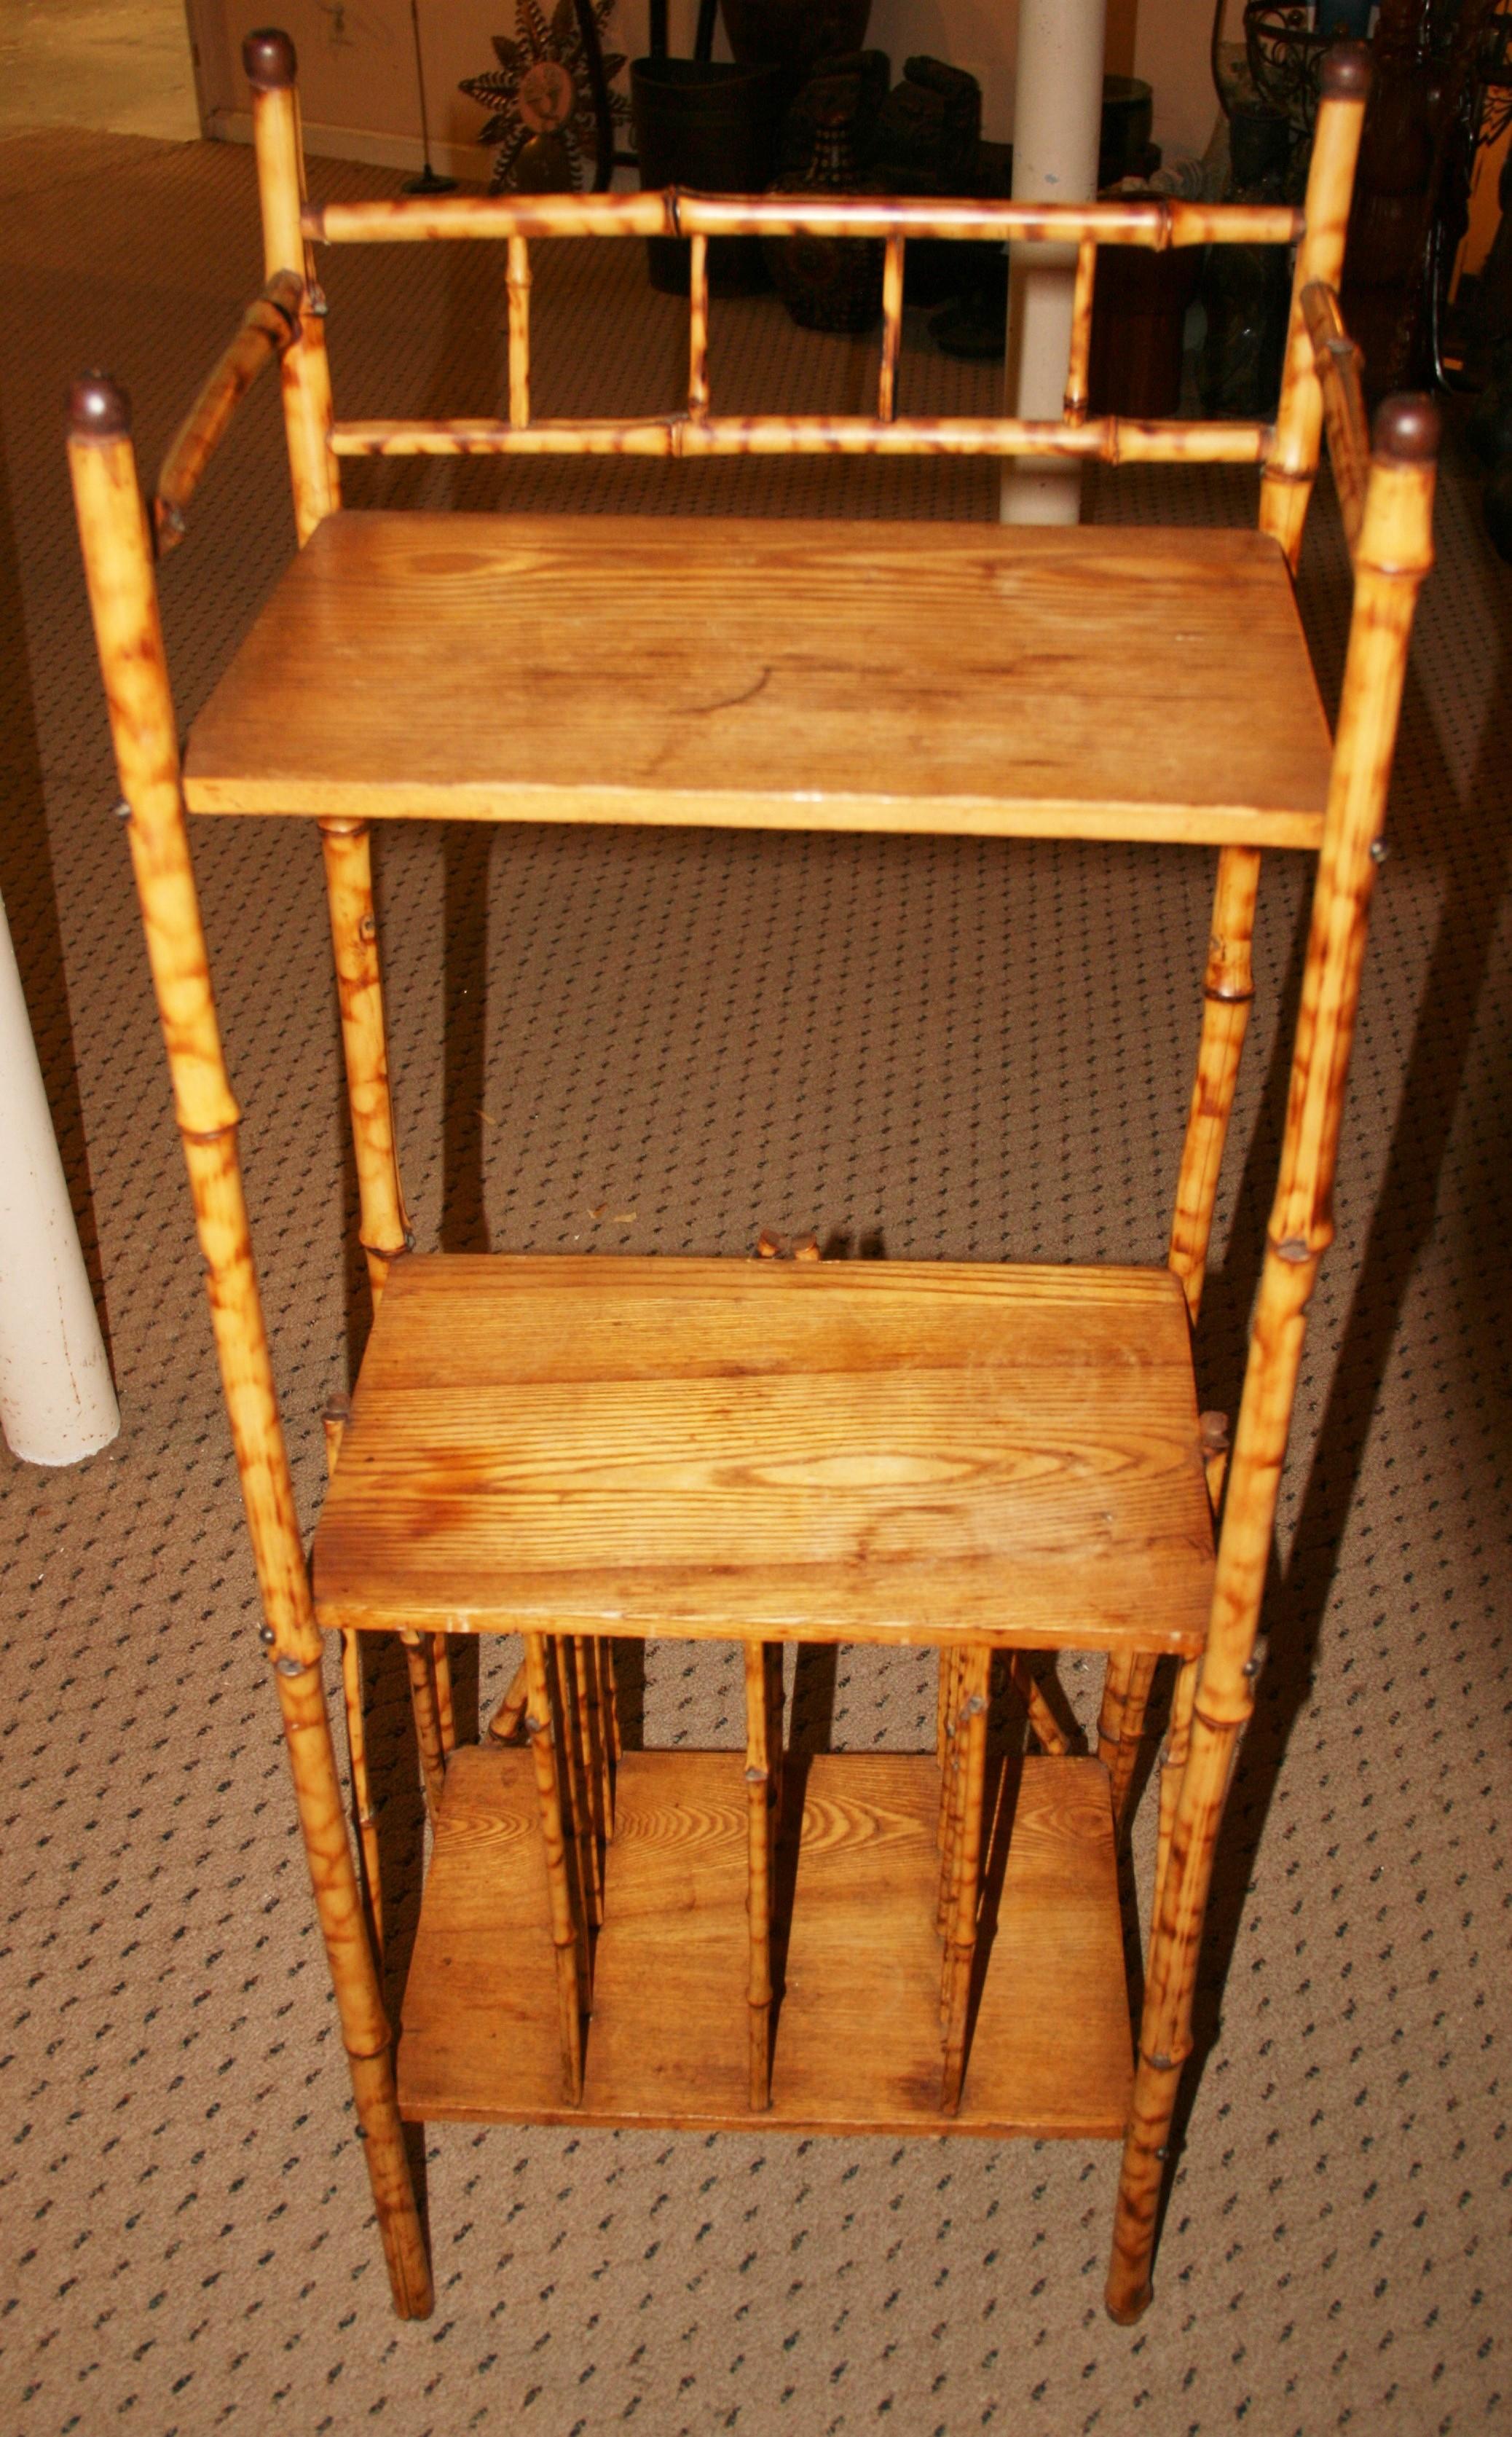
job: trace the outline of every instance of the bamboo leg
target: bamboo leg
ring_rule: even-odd
[[[1065,1757],[1070,1753],[1071,1745],[1034,1675],[1025,1654],[1016,1651],[1009,1655],[1009,1676],[1025,1706],[1030,1727],[1043,1752],[1051,1757]]]
[[[331,818],[321,823],[329,920],[339,1000],[343,1054],[359,1195],[360,1235],[375,1309],[391,1265],[412,1242],[398,1172],[373,885],[370,829],[365,822]]]
[[[1190,1099],[1167,1265],[1180,1278],[1193,1324],[1199,1313],[1219,1178],[1254,991],[1251,949],[1261,857],[1255,849],[1226,848],[1220,851],[1204,986],[1204,1004],[1197,1069]]]
[[[440,1728],[430,1637],[404,1631],[399,1637],[405,1649],[427,1814],[433,1828],[438,1820],[445,1780],[445,1762]]]
[[[771,1672],[767,1646],[755,1641],[744,1644],[746,1703],[748,1859],[747,1896],[748,1921],[749,2094],[752,2112],[763,2112],[770,2104],[771,2016],[773,1993],[771,1954],[773,1832],[778,1766],[772,1743]]]
[[[956,1854],[961,1783],[958,1743],[958,1716],[964,1653],[956,1646],[942,1655],[941,1666],[947,1699],[937,1839],[941,1857],[936,1926],[942,1936],[947,1933]]]
[[[74,389],[69,453],[91,605],[122,791],[130,809],[128,832],[209,1289],[212,1322],[264,1611],[263,1641],[273,1666],[305,1850],[347,2056],[395,2310],[407,2319],[428,2316],[434,2297],[394,2090],[390,2037],[347,1829],[321,1674],[322,1656],[252,1253],[236,1142],[238,1118],[222,1055],[180,794],[176,719],[168,688],[148,535],[124,395],[109,380],[92,376]]]
[[[877,417],[884,423],[893,421],[896,413],[897,374],[900,350],[904,288],[904,238],[895,233],[885,242],[882,305],[883,327]]]
[[[522,1729],[528,1700],[527,1670],[523,1658],[489,1722],[486,1731],[489,1740],[503,1744],[513,1743]]]
[[[1098,1733],[1098,1758],[1108,1770],[1115,1832],[1121,1832],[1142,1737],[1145,1714],[1156,1664],[1156,1654],[1139,1652],[1115,1655],[1108,1659]]]
[[[579,1965],[579,1936],[574,1915],[550,1687],[550,1663],[544,1637],[526,1637],[529,1694],[526,1727],[534,1760],[556,1963],[564,2089],[569,2104],[582,2101],[582,2043]]]
[[[962,1653],[961,1693],[956,1737],[963,1788],[947,1948],[944,2054],[941,2093],[941,2112],[953,2114],[959,2108],[965,2069],[969,2000],[975,1955],[982,1852],[987,1721],[991,1654],[986,1645],[975,1645]]]
[[[531,412],[530,394],[530,300],[531,282],[528,239],[513,235],[508,240],[507,273],[510,423],[516,430],[530,426]]]
[[[1192,1657],[1183,1662],[1177,1674],[1159,1781],[1159,1812],[1152,1923],[1159,1914],[1181,1779],[1189,1749],[1191,1715],[1200,1661]]]
[[[710,399],[707,365],[708,349],[709,300],[707,277],[707,238],[702,235],[693,235],[689,248],[689,363],[687,395],[687,416],[695,424],[707,420]]]

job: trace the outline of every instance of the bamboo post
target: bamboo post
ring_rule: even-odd
[[[264,244],[265,278],[271,282],[279,272],[295,272],[304,283],[298,336],[282,355],[281,382],[298,539],[302,548],[320,521],[340,504],[339,466],[330,446],[333,408],[321,299],[302,225],[304,174],[294,46],[287,33],[269,29],[247,35],[242,47],[243,64],[252,89],[253,133]]]
[[[1346,536],[1352,553],[1357,543],[1368,478],[1370,452],[1369,428],[1362,380],[1363,354],[1344,327],[1334,289],[1315,280],[1302,289],[1300,300],[1319,377],[1330,455]]]
[[[596,1871],[600,1894],[600,1918],[601,1922],[606,1848],[612,1835],[614,1806],[613,1768],[604,1687],[603,1636],[580,1637],[580,1695],[587,1723],[587,1741],[591,1762],[591,1802],[597,1848]]]
[[[752,2112],[765,2112],[771,2100],[772,1937],[774,1830],[780,1766],[780,1737],[773,1742],[771,1646],[752,1639],[744,1644],[748,1857],[747,1883],[748,1937],[749,2096]]]
[[[1364,44],[1344,44],[1330,50],[1323,63],[1321,92],[1304,207],[1304,232],[1296,253],[1281,387],[1274,435],[1261,482],[1260,529],[1278,540],[1295,573],[1299,561],[1304,527],[1319,460],[1323,409],[1319,378],[1303,302],[1304,289],[1313,282],[1339,289],[1360,142],[1372,71],[1370,52]]]
[[[328,1960],[396,2312],[425,2318],[433,2305],[430,2275],[397,2107],[389,2031],[347,1832],[321,1672],[322,1643],[314,1615],[250,1241],[236,1143],[237,1113],[225,1069],[183,818],[174,710],[166,676],[146,515],[131,449],[128,400],[112,380],[94,375],[76,385],[71,399],[69,458],[92,612],[150,962],[206,1271],[213,1327],[265,1616],[262,1638],[274,1669],[305,1850]]]
[[[707,269],[707,237],[697,234],[690,239],[689,299],[689,364],[687,396],[687,419],[696,424],[707,421],[710,401],[708,372],[709,303]]]
[[[397,1161],[373,885],[370,827],[366,822],[332,817],[320,823],[360,1211],[360,1238],[376,1309],[391,1265],[413,1242],[405,1209]]]
[[[944,2053],[941,2092],[941,2112],[953,2114],[959,2108],[965,2069],[970,1992],[975,1954],[983,1844],[984,1796],[991,1652],[988,1645],[970,1645],[961,1653],[959,1707],[957,1714],[956,1744],[963,1790],[955,1850],[944,1975]]]
[[[582,2033],[579,1971],[579,1937],[568,1873],[566,1840],[550,1692],[548,1656],[544,1636],[526,1636],[526,1659],[529,1692],[526,1727],[534,1761],[556,1965],[564,2091],[569,2105],[581,2104],[582,2078]]]
[[[1168,1254],[1168,1265],[1181,1281],[1193,1326],[1199,1315],[1217,1191],[1242,1056],[1253,1000],[1252,940],[1260,866],[1260,853],[1254,848],[1227,847],[1220,850],[1203,991],[1204,1003],[1197,1067],[1190,1098]]]
[[[1260,1614],[1310,1299],[1331,1232],[1333,1177],[1378,842],[1382,825],[1416,592],[1432,562],[1432,505],[1440,417],[1428,398],[1394,397],[1381,408],[1356,563],[1355,595],[1330,785],[1314,893],[1280,1165],[1228,1479],[1210,1617],[1152,1935],[1135,2086],[1124,2152],[1106,2297],[1109,2313],[1122,2324],[1137,2320],[1150,2300],[1150,2268],[1166,2148],[1183,2063],[1189,2054],[1196,1964],[1218,1829],[1239,1740],[1253,1707]]]
[[[531,418],[530,310],[531,280],[528,240],[515,235],[509,237],[507,279],[510,423],[517,430],[529,427]]]
[[[445,1749],[442,1735],[433,1660],[432,1637],[412,1631],[401,1631],[399,1637],[405,1650],[412,1708],[427,1815],[434,1829],[439,1817],[445,1783]]]
[[[442,1632],[431,1636],[431,1665],[435,1690],[438,1729],[443,1760],[449,1758],[457,1744],[454,1697],[448,1637]]]
[[[882,296],[883,330],[878,385],[878,416],[882,423],[891,423],[895,417],[904,291],[904,237],[895,232],[885,240]]]
[[[1067,381],[1064,398],[1064,415],[1067,423],[1077,427],[1086,421],[1089,405],[1089,364],[1097,259],[1096,240],[1084,237],[1078,247],[1072,296],[1070,342]]]
[[[1122,1831],[1144,1727],[1144,1721],[1156,1664],[1156,1654],[1140,1651],[1109,1655],[1098,1728],[1098,1759],[1108,1770],[1112,1814],[1116,1832]]]
[[[570,1653],[574,1680],[574,1699],[583,1797],[582,1810],[589,1874],[585,1910],[594,1926],[603,1925],[604,1759],[600,1731],[596,1655],[590,1636],[570,1637]]]

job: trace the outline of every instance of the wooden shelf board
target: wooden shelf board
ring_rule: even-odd
[[[1329,782],[1330,737],[1282,553],[1256,532],[689,517],[571,517],[344,510],[323,520],[284,577],[191,729],[183,784],[191,811],[1049,835],[1315,848]]]
[[[740,1753],[627,1753],[620,1768],[581,2108],[562,2101],[555,1981],[531,1762],[525,1751],[461,1748],[452,1758],[405,2000],[398,2064],[400,2105],[409,2118],[808,2132],[1121,2137],[1131,2090],[1131,2042],[1106,1773],[1092,1760],[1029,1760],[998,1836],[1000,1885],[989,1897],[984,1970],[960,2116],[938,2113],[940,1942],[935,1931],[937,1772],[932,1757],[824,1755],[808,1763],[769,2113],[754,2116],[747,2106],[745,1797]]]
[[[802,1263],[563,1255],[409,1256],[391,1270],[313,1548],[316,1609],[323,1626],[463,1632],[570,1628],[633,1636],[1013,1645],[1191,1652],[1202,1648],[1211,1594],[1212,1543],[1184,1296],[1168,1271],[882,1262]]]

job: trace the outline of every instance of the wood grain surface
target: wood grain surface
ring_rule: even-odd
[[[964,1639],[1008,1646],[1196,1650],[1207,1625],[1212,1561],[1210,1522],[1181,1286],[1168,1271],[900,1263],[779,1263],[589,1256],[427,1255],[396,1263],[378,1311],[313,1550],[317,1615],[322,1625],[463,1632],[571,1628],[614,1634],[936,1642]]]
[[[636,517],[542,517],[344,511],[324,519],[285,576],[191,731],[184,785],[191,810],[1082,835],[1314,847],[1327,794],[1330,743],[1280,550],[1249,532]]]
[[[1126,2118],[1132,2055],[1107,1781],[1094,1761],[1029,1761],[1000,1816],[982,1938],[987,1955],[959,2116],[941,2115],[934,1757],[825,1754],[789,1778],[804,1799],[785,1981],[776,2024],[771,2109],[756,2120],[781,2130],[1118,2137]],[[581,2110],[562,2106],[547,1892],[526,1754],[463,1747],[452,1761],[404,2005],[398,2068],[401,2110],[413,2118],[748,2128],[746,1838],[742,1753],[631,1752],[620,1763],[618,1827],[611,1849]]]

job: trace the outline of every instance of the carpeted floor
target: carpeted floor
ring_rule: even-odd
[[[1,886],[96,1264],[124,1421],[119,1443],[90,1464],[53,1476],[2,1461],[5,2129],[0,2424],[20,2437],[110,2429],[1408,2432],[1512,2426],[1503,2043],[1506,2036],[1509,573],[1489,556],[1471,482],[1451,459],[1407,705],[1337,1204],[1341,1232],[1314,1312],[1269,1617],[1272,1657],[1233,1799],[1202,2000],[1200,2066],[1158,2265],[1157,2303],[1122,2334],[1101,2306],[1117,2158],[1112,2148],[443,2130],[427,2159],[439,2306],[423,2327],[391,2317],[269,1686],[65,499],[60,401],[67,377],[93,360],[118,370],[148,465],[257,275],[251,162],[244,151],[52,131],[0,142],[9,513]],[[1158,1258],[1171,1204],[1207,934],[1208,857],[976,842],[527,831],[383,839],[382,891],[405,1173],[423,1244],[742,1253],[761,1227],[817,1228],[898,1255]],[[196,837],[289,1436],[306,1516],[322,1481],[319,1414],[363,1327],[319,865],[314,839],[283,824],[207,824]],[[979,517],[992,514],[994,476],[947,465],[362,468],[349,493],[366,499]],[[495,251],[345,254],[333,264],[331,342],[343,411],[491,409],[498,393],[503,267]],[[293,546],[275,396],[258,394],[206,490],[190,542],[165,575],[171,663],[186,719]],[[652,408],[677,393],[681,308],[649,290],[627,248],[550,259],[537,289],[542,404]],[[1270,877],[1258,948],[1261,995],[1222,1214],[1204,1353],[1204,1400],[1231,1410],[1279,1117],[1279,1009],[1295,988],[1300,873]],[[773,303],[717,307],[713,374],[721,402],[860,402],[870,357],[843,342],[798,339]],[[916,1747],[933,1728],[928,1664],[804,1654],[796,1688],[800,1735]],[[651,1741],[734,1744],[739,1687],[728,1656],[653,1653],[632,1724]],[[1090,513],[1246,521],[1247,478],[1127,475],[1088,483]],[[414,1780],[399,1688],[374,1686],[386,1832],[411,1908],[419,1861]],[[1305,612],[1330,685],[1337,683],[1347,582],[1325,484],[1304,581]],[[904,378],[912,403],[985,405],[997,385],[910,338]],[[315,165],[320,194],[391,191],[381,172]],[[1084,1717],[1096,1672],[1066,1667]],[[1130,1893],[1147,1885],[1149,1802]]]

